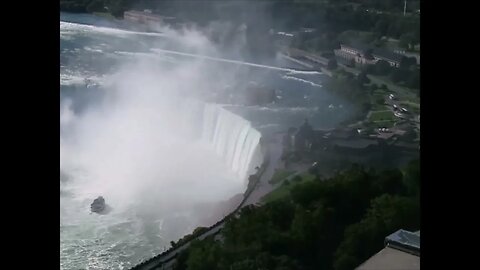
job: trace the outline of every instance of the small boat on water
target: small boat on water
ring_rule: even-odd
[[[102,213],[106,208],[106,206],[104,198],[101,196],[99,196],[99,197],[95,199],[91,205],[91,211],[97,213]]]

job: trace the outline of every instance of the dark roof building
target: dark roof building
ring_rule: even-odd
[[[420,256],[420,230],[415,233],[400,229],[394,233],[386,237],[385,241],[385,245],[409,253]]]
[[[378,58],[380,60],[384,60],[388,62],[391,62],[398,63],[398,66],[399,65],[403,57],[406,57],[403,55],[399,54],[392,51],[387,50],[383,49],[374,49],[372,53],[372,54],[374,58]]]

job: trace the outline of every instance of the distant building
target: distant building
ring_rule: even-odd
[[[128,11],[124,11],[124,19],[133,22],[141,24],[144,24],[148,26],[152,26],[156,27],[173,22],[176,19],[173,17],[168,17],[162,16],[155,14],[153,14],[151,10],[138,11],[136,10],[132,10]]]
[[[420,53],[410,52],[408,52],[404,50],[395,50],[394,52],[398,54],[400,54],[404,55],[408,57],[414,57],[416,60],[416,64],[419,65],[420,65]]]
[[[382,49],[372,48],[368,46],[360,44],[354,45],[349,45],[341,44],[339,49],[334,50],[334,52],[337,57],[338,58],[349,61],[353,59],[356,63],[361,64],[374,64],[380,60],[383,60],[387,62],[393,67],[399,67],[402,58],[406,56],[391,51]]]
[[[385,248],[383,249],[356,268],[354,270],[372,270],[376,269],[389,270],[420,270],[420,231],[415,232],[411,232],[403,230],[399,230],[385,238]]]

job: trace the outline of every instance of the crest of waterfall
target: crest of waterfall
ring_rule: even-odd
[[[221,157],[229,168],[242,179],[247,179],[247,177],[255,172],[255,167],[260,166],[263,161],[263,152],[260,143],[262,134],[252,126],[250,122],[237,115],[217,104],[204,103],[192,100],[188,100],[181,105],[185,107],[185,123],[189,123],[187,130],[195,130],[190,133],[192,137],[195,136],[211,147],[217,155]]]

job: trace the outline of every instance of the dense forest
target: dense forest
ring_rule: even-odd
[[[419,205],[420,181],[419,160],[411,162],[404,170],[393,169],[381,172],[355,165],[329,179],[322,179],[318,174],[315,180],[300,183],[293,187],[289,195],[259,207],[251,206],[241,209],[238,217],[232,217],[227,221],[222,233],[222,238],[215,240],[212,236],[201,241],[195,239],[187,250],[179,255],[175,269],[202,270],[229,269],[322,269],[351,270],[383,248],[384,238],[399,229],[420,230],[420,210]]]

